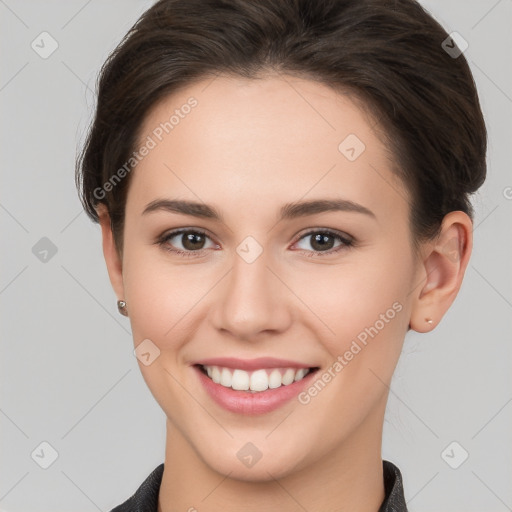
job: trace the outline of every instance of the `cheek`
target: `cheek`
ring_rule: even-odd
[[[405,252],[403,259],[397,258],[395,251],[383,250],[378,257],[374,254],[366,259],[362,259],[345,266],[332,267],[323,273],[313,272],[308,280],[309,285],[301,287],[296,294],[307,299],[305,301],[314,314],[311,326],[318,332],[319,326],[325,334],[321,340],[333,360],[342,355],[350,367],[374,367],[389,376],[398,359],[408,323],[407,313],[412,271],[411,262]]]
[[[199,287],[200,281],[190,282],[191,273],[184,272],[180,266],[174,266],[170,264],[152,248],[134,247],[132,251],[127,250],[125,254],[123,273],[125,293],[135,348],[144,342],[150,347],[152,361],[147,365],[139,360],[140,371],[149,389],[164,411],[169,411],[176,407],[187,408],[186,395],[178,382],[182,382],[182,376],[178,370],[184,362],[179,360],[181,349],[190,339],[191,327],[188,322],[194,311],[193,307],[204,293]],[[153,345],[148,345],[146,340],[150,340]]]
[[[130,308],[130,318],[134,334],[155,340],[157,344],[168,344],[180,329],[187,314],[192,312],[193,307],[204,294],[204,283],[192,277],[190,272],[180,272],[180,268],[163,267],[157,263],[153,265],[149,264],[128,266],[125,288],[125,295]]]
[[[166,334],[180,318],[185,315],[187,302],[186,295],[191,294],[190,288],[185,285],[180,267],[165,263],[165,259],[156,246],[143,244],[127,231],[125,237],[125,253],[123,261],[123,276],[124,288],[135,344],[139,343],[141,339],[149,338],[159,345]]]
[[[336,331],[335,327],[343,329],[358,326],[364,327],[368,322],[373,323],[397,301],[403,302],[409,290],[406,283],[409,272],[404,265],[389,259],[380,258],[378,263],[361,261],[347,266],[332,267],[328,270],[319,271],[314,269],[309,273],[308,279],[301,284],[297,295],[304,297],[304,301],[314,307],[314,312],[328,325],[332,325],[332,330]]]
[[[334,427],[319,434],[320,438],[335,442],[342,428],[347,433],[367,416],[381,407],[400,354],[408,322],[406,301],[409,290],[406,283],[408,270],[406,261],[401,262],[382,256],[378,265],[359,264],[339,271],[333,279],[315,280],[314,292],[308,294],[308,304],[322,320],[322,325],[315,319],[315,332],[319,332],[319,325],[329,326],[321,328],[325,335],[318,338],[329,355],[323,370],[301,398],[311,412],[311,418],[326,415],[332,420]],[[334,412],[337,419],[333,420],[330,415]]]

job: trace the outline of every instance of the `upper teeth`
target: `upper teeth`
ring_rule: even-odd
[[[248,390],[257,392],[280,387],[282,385],[288,385],[295,381],[301,380],[310,370],[306,368],[297,369],[291,368],[275,369],[260,369],[252,372],[248,372],[240,369],[232,369],[224,367],[204,365],[204,368],[209,376],[214,382],[226,387],[230,387],[235,390]]]

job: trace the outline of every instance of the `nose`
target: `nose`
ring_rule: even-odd
[[[289,328],[292,320],[293,294],[283,281],[285,280],[274,267],[264,251],[254,261],[248,262],[238,254],[234,255],[232,268],[217,287],[218,291],[212,304],[213,310],[212,316],[214,327],[224,334],[228,333],[235,339],[249,341],[257,341],[271,333],[276,334]]]

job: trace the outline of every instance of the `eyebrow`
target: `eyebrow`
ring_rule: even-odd
[[[322,199],[318,200],[300,201],[283,205],[280,210],[280,220],[288,220],[315,214],[334,211],[354,212],[364,214],[376,219],[375,214],[367,208],[359,204],[349,200],[341,199]],[[184,200],[158,199],[149,203],[145,208],[142,214],[143,215],[158,211],[164,211],[221,221],[224,222],[222,214],[214,207],[208,204]]]

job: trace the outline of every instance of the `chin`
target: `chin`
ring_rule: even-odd
[[[207,447],[208,453],[198,452],[206,465],[216,472],[235,480],[250,482],[266,482],[285,477],[293,471],[297,469],[297,465],[300,461],[297,453],[280,453],[274,448],[267,447],[259,449],[250,442],[241,442],[234,441],[235,448],[218,445],[218,450],[214,451]]]

